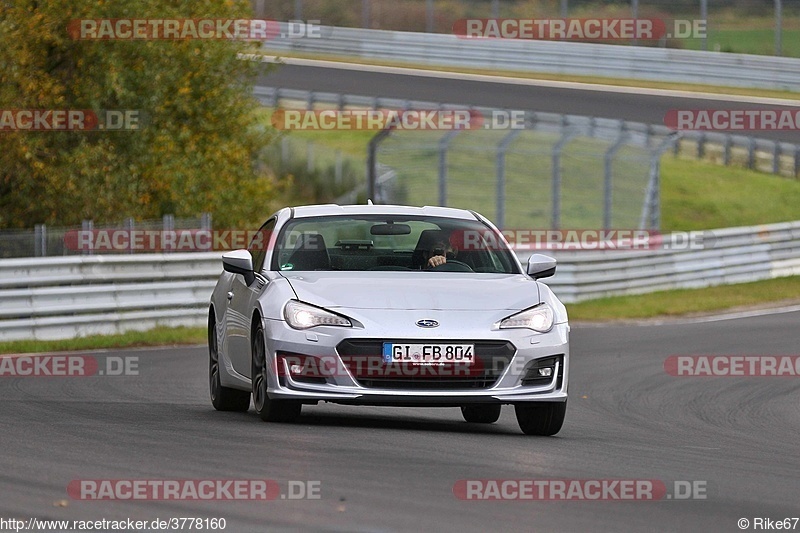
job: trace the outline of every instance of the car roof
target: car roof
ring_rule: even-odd
[[[474,213],[467,210],[452,208],[432,206],[417,207],[393,205],[347,205],[325,204],[323,205],[310,205],[293,207],[293,217],[300,218],[323,216],[348,215],[379,215],[422,216],[436,216],[450,218],[470,220],[479,220]]]

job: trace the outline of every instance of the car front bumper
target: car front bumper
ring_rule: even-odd
[[[463,321],[458,330],[451,330],[422,338],[417,330],[376,334],[364,328],[319,327],[302,331],[294,330],[281,320],[265,320],[265,341],[273,368],[268,385],[268,395],[274,399],[299,400],[308,403],[323,401],[338,403],[367,405],[456,406],[472,403],[562,402],[567,400],[569,368],[569,326],[565,323],[555,325],[551,331],[543,334],[524,329],[491,330],[470,328],[469,319]],[[366,339],[376,343],[380,339],[390,339],[395,342],[488,343],[508,342],[512,348],[509,358],[487,386],[464,386],[441,378],[439,386],[412,380],[407,388],[396,383],[389,387],[373,382],[365,387],[364,380],[356,376],[337,349],[343,341]],[[290,360],[296,355],[323,361],[327,371],[325,382],[310,382],[292,371]],[[541,378],[523,383],[525,376],[530,377],[531,367],[554,358],[554,370],[549,378]]]

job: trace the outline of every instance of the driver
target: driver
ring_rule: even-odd
[[[428,250],[426,250],[424,255],[426,268],[434,268],[446,263],[448,259],[454,260],[458,251],[447,239],[437,239]]]

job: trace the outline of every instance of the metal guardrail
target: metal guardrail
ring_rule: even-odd
[[[278,39],[266,42],[264,48],[271,51],[284,51],[398,61],[426,65],[529,71],[556,74],[611,77],[669,82],[690,83],[800,91],[800,59],[740,54],[556,41],[495,39],[468,39],[449,34],[421,33],[322,26],[320,38]]]
[[[800,275],[800,221],[759,226],[720,229],[704,232],[703,245],[694,249],[683,242],[666,242],[672,249],[640,251],[604,251],[546,252],[558,259],[557,275],[546,281],[563,301],[570,303],[608,296],[639,294],[671,289],[704,287],[748,282],[795,275]],[[526,261],[531,252],[517,252],[521,259]]]
[[[3,304],[0,314],[0,340],[41,339],[56,339],[101,334],[111,334],[131,330],[144,330],[159,326],[199,326],[206,320],[210,294],[221,270],[220,253],[171,253],[166,254],[86,256],[0,260],[0,300]]]
[[[23,339],[51,339],[120,332],[133,329],[148,329],[158,325],[201,326],[205,324],[211,291],[221,270],[220,254],[216,253],[93,256],[0,260],[0,299],[4,303],[0,318],[0,341]],[[606,251],[548,252],[560,261],[556,276],[546,280],[564,302],[569,303],[605,296],[643,293],[666,289],[699,287],[753,281],[800,274],[800,225],[799,221],[761,226],[723,229],[706,232],[703,249],[632,251]],[[531,252],[517,251],[524,262]]]

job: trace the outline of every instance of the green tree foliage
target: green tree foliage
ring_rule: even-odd
[[[72,225],[89,218],[99,222],[120,220],[124,216],[153,219],[169,212],[181,218],[211,211],[217,226],[240,226],[264,219],[279,186],[267,167],[257,161],[257,152],[270,141],[270,131],[256,123],[251,87],[254,64],[236,60],[236,53],[255,46],[243,41],[203,40],[74,40],[66,31],[70,20],[93,18],[251,18],[250,3],[246,0],[131,0],[119,1],[89,0],[51,1],[41,0],[0,0],[0,109],[44,109],[137,110],[143,119],[139,131],[47,132],[0,132],[0,228],[31,227],[37,223]]]

